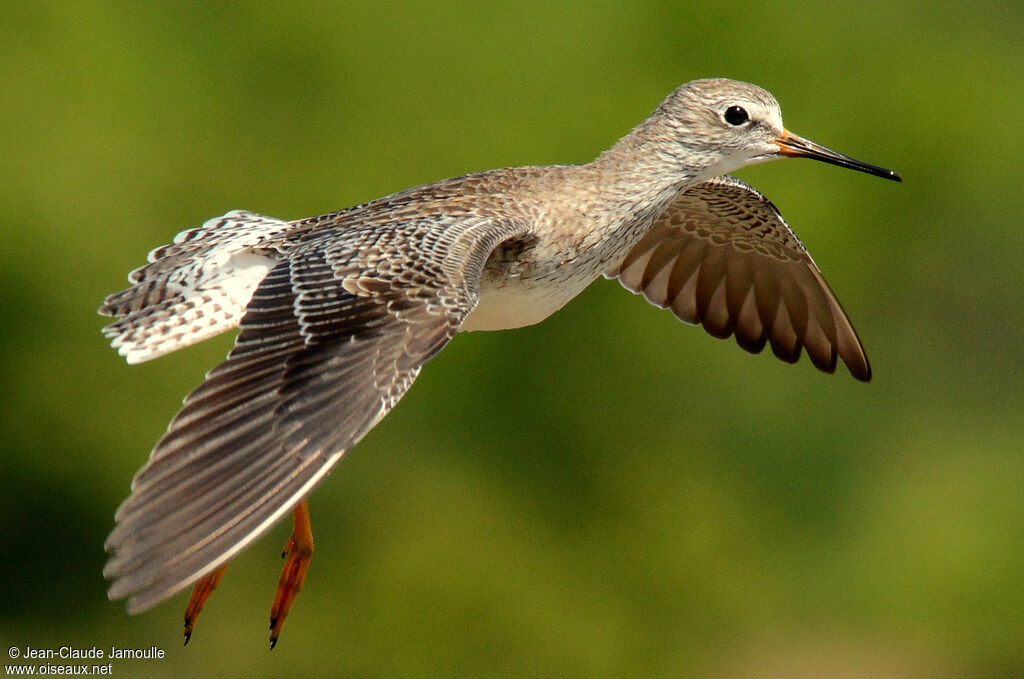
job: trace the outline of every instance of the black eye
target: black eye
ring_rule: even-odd
[[[725,111],[724,118],[728,123],[735,126],[739,126],[748,121],[749,117],[747,111],[743,108],[735,105],[730,107]]]

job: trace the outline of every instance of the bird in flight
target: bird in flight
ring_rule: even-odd
[[[516,328],[541,322],[601,276],[618,279],[624,287],[720,339],[734,336],[740,347],[755,354],[767,346],[783,361],[795,362],[804,350],[815,367],[832,373],[841,359],[855,379],[869,381],[870,365],[855,330],[813,260],[768,198],[728,173],[742,167],[783,157],[807,157],[900,182],[895,172],[852,159],[785,130],[777,100],[756,85],[723,79],[689,81],[672,92],[647,119],[589,164],[500,168],[425,184],[334,213],[289,222],[237,209],[182,233],[129,275],[130,288],[107,296],[99,313],[118,318],[103,331],[130,364],[144,362],[239,326],[234,348],[188,397],[134,480],[106,544],[110,599],[126,599],[129,613],[144,611],[189,585],[194,585],[185,616],[186,644],[200,611],[232,558],[291,511],[295,523],[271,613],[271,648],[304,580],[314,548],[306,498],[322,477],[403,397],[424,364],[459,331]]]

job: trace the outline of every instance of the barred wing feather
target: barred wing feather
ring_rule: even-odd
[[[354,229],[329,229],[290,252],[262,280],[248,304],[234,349],[190,396],[133,482],[133,492],[116,513],[117,525],[105,544],[111,555],[103,573],[113,581],[108,592],[112,599],[127,598],[130,612],[143,611],[221,565],[263,533],[301,500],[349,449],[385,415],[410,386],[424,362],[444,346],[477,301],[479,276],[487,257],[497,244],[522,232],[516,226],[465,219],[447,226],[431,251],[432,261],[416,262],[417,274],[384,266],[393,257],[384,240],[400,247],[403,239],[438,230],[430,228],[380,235]],[[410,252],[423,251],[411,243]]]
[[[691,187],[674,200],[643,239],[628,253],[616,273],[623,286],[662,308],[668,307],[682,321],[702,325],[709,334],[722,339],[734,335],[738,344],[747,351],[758,354],[768,343],[777,357],[788,362],[796,362],[804,348],[816,368],[832,373],[841,358],[855,378],[867,382],[871,375],[869,363],[855,329],[810,256],[771,202],[750,186],[728,175]]]

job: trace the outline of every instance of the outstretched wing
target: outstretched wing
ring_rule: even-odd
[[[269,272],[251,297],[234,349],[190,396],[132,483],[132,493],[116,513],[117,525],[105,544],[111,555],[103,573],[113,581],[108,592],[111,599],[127,598],[130,613],[147,609],[222,564],[261,535],[305,495],[358,440],[384,416],[409,387],[423,363],[443,347],[477,301],[479,276],[487,257],[497,244],[524,231],[519,226],[464,218],[440,224],[437,218],[386,229],[360,225],[330,228],[297,246]]]
[[[872,372],[857,333],[812,259],[771,202],[750,186],[728,175],[691,187],[673,201],[646,236],[629,252],[616,273],[623,286],[662,308],[668,307],[684,322],[702,325],[709,334],[722,339],[734,334],[739,346],[756,354],[769,342],[777,358],[795,363],[804,347],[814,365],[825,372],[833,372],[840,357],[857,380],[868,381]]]

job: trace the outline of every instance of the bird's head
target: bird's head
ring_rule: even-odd
[[[694,80],[677,88],[660,105],[651,120],[657,123],[657,135],[661,137],[663,152],[670,154],[683,167],[697,171],[699,178],[707,179],[731,172],[744,166],[785,157],[805,157],[899,181],[900,177],[893,171],[861,162],[803,138],[785,129],[779,104],[770,93],[753,84],[725,79]]]

